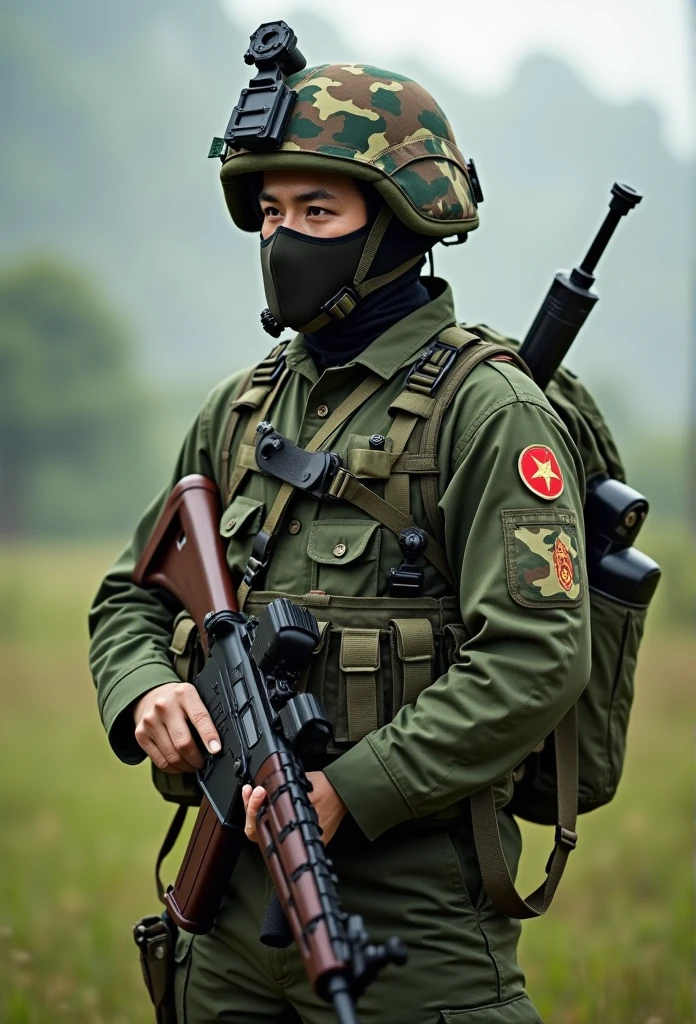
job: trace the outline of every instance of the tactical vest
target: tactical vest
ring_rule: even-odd
[[[467,632],[461,621],[456,586],[448,565],[438,498],[438,442],[444,414],[465,379],[480,362],[495,358],[513,362],[527,373],[510,340],[478,326],[474,334],[458,326],[444,329],[408,372],[403,391],[388,409],[393,421],[382,449],[350,448],[344,466],[331,483],[332,496],[350,503],[396,535],[411,525],[411,479],[418,480],[427,522],[415,524],[428,530],[426,556],[451,586],[452,595],[439,598],[349,597],[321,592],[288,596],[315,612],[322,637],[302,684],[322,700],[336,728],[329,754],[337,755],[392,718],[457,661]],[[592,670],[587,688],[547,740],[508,778],[469,797],[475,843],[485,888],[497,911],[520,919],[545,913],[576,840],[576,816],[612,799],[622,768],[637,652],[646,610],[625,607],[591,590]],[[285,365],[285,343],[281,343],[246,377],[232,406],[222,452],[221,480],[227,488],[225,508],[238,496],[248,473],[258,471],[254,456],[256,424],[272,415],[273,403],[290,375]],[[506,865],[498,829],[497,809],[505,805],[527,820],[555,824],[555,837],[544,883],[525,900],[517,893]],[[560,370],[546,392],[550,402],[565,422],[579,421],[591,434],[610,475],[623,481],[623,469],[609,430],[586,390],[566,370]],[[284,483],[256,538],[238,595],[242,610],[255,617],[279,594],[258,589],[265,561],[293,495],[293,487]],[[331,436],[381,385],[381,378],[370,376],[332,413],[306,447],[309,452],[322,450]],[[179,677],[192,681],[201,664],[194,625],[184,611],[175,623],[171,652]],[[167,775],[153,767],[154,783],[165,798],[186,806],[200,802],[194,777]],[[384,481],[383,499],[361,481]],[[172,846],[169,834],[157,864]]]

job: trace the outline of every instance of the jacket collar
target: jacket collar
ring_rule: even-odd
[[[389,379],[400,369],[414,361],[427,343],[447,327],[455,323],[454,303],[451,287],[444,280],[434,277],[420,278],[431,295],[431,301],[397,322],[375,340],[359,355],[347,365],[359,364],[385,379]],[[315,383],[318,377],[314,363],[305,346],[302,334],[297,334],[290,342],[286,351],[287,364],[290,369],[302,373]]]

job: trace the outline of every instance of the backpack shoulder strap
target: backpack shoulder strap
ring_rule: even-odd
[[[421,472],[421,493],[430,531],[444,545],[444,533],[442,519],[438,505],[439,499],[438,485],[439,475],[437,456],[440,433],[444,416],[456,394],[471,372],[481,363],[490,359],[501,358],[514,363],[526,374],[531,375],[523,360],[507,346],[488,342],[458,326],[443,331],[433,348],[441,348],[445,354],[445,367],[447,349],[453,349],[453,343],[460,342],[455,351],[454,359],[450,358],[451,369],[445,376],[441,370],[434,376],[428,363],[414,375],[410,375],[409,385],[413,388],[414,379],[419,394],[427,394],[432,404],[422,432],[419,455],[423,468]]]
[[[238,396],[230,404],[230,414],[223,444],[221,470],[221,491],[226,505],[229,505],[241,487],[250,467],[243,461],[238,463],[230,476],[229,467],[232,445],[238,424],[243,414],[248,411],[259,410],[259,419],[264,419],[277,395],[287,380],[288,374],[285,358],[285,352],[288,342],[284,341],[278,344],[260,364],[250,370],[243,380],[238,392]],[[249,416],[245,432],[241,440],[239,448],[252,446],[257,422],[256,417]]]
[[[470,797],[474,840],[485,889],[495,909],[508,916],[521,919],[541,916],[549,907],[564,870],[570,851],[575,848],[577,837],[575,830],[578,800],[578,757],[577,712],[574,704],[554,730],[557,785],[557,822],[554,848],[547,864],[547,878],[526,900],[516,890],[505,860],[499,830],[493,789],[489,786]],[[416,408],[424,420],[418,455],[420,463],[422,497],[431,532],[444,546],[444,532],[439,507],[437,451],[444,415],[462,384],[479,363],[491,359],[501,358],[513,363],[531,377],[527,366],[509,346],[483,340],[459,327],[452,327],[443,332],[410,375],[402,407]],[[457,350],[452,354],[447,353],[449,346]]]
[[[578,801],[578,740],[577,707],[573,705],[554,730],[557,788],[557,821],[554,846],[546,866],[546,878],[536,890],[524,899],[516,889],[507,866],[500,836],[493,791],[490,786],[471,795],[470,801],[474,840],[484,887],[495,909],[506,916],[519,919],[538,917],[544,914],[550,905],[565,868],[569,854],[577,845],[576,825]]]

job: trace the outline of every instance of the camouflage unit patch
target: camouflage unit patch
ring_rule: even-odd
[[[517,603],[527,607],[575,607],[581,603],[585,588],[584,566],[580,554],[576,514],[564,509],[502,510],[507,581],[510,594]]]

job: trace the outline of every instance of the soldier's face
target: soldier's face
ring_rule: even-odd
[[[367,207],[363,196],[354,180],[341,174],[285,170],[264,173],[262,190],[258,196],[263,215],[262,236],[266,240],[280,225],[298,232],[317,237],[332,238],[348,234],[364,226],[367,221]]]

